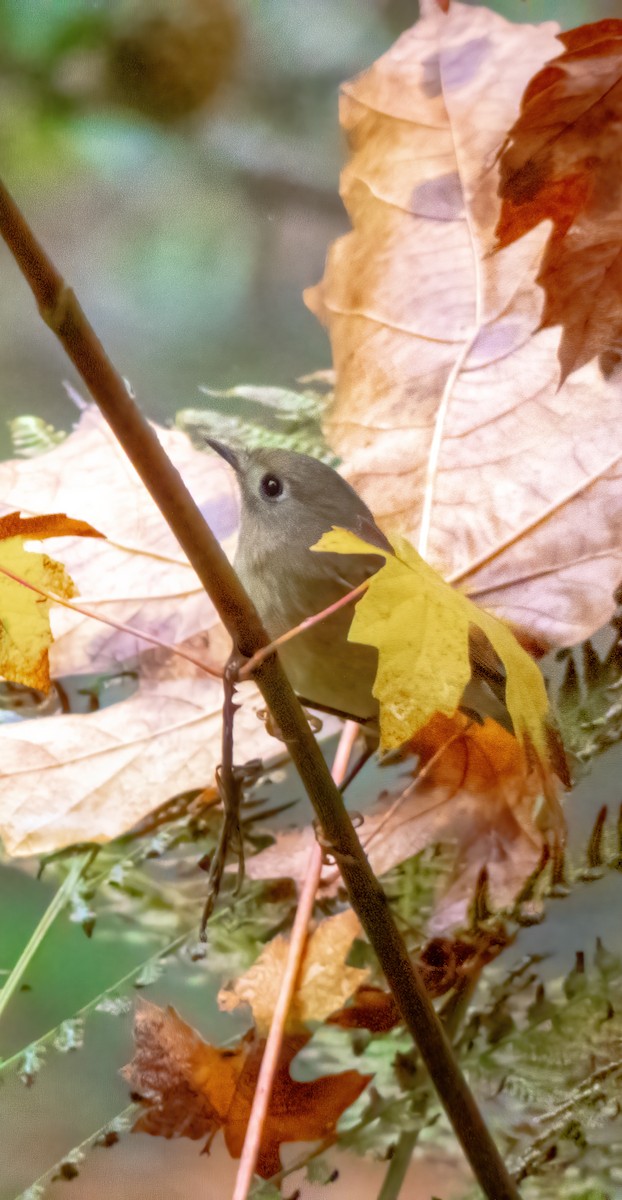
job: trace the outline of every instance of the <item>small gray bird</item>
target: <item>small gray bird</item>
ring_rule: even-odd
[[[235,469],[242,497],[240,532],[234,567],[258,611],[271,641],[338,600],[382,567],[385,558],[375,554],[342,554],[314,552],[309,548],[335,525],[346,528],[384,551],[394,552],[365,504],[349,484],[333,469],[312,457],[281,449],[258,449],[250,451],[208,440],[208,444]],[[346,640],[354,611],[350,604],[280,647],[279,656],[297,695],[310,706],[361,719],[371,729],[377,726],[378,704],[372,693],[379,655],[375,648]],[[505,678],[502,664],[485,637],[474,628],[470,649],[472,678],[464,692],[461,705],[474,716],[489,715],[511,730],[511,722],[504,702]]]

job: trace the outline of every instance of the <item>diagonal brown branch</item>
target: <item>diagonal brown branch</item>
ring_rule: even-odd
[[[270,1102],[289,1010],[295,991],[306,946],[309,926],[322,869],[322,849],[316,841],[311,854],[307,874],[299,898],[298,907],[291,933],[287,961],[258,1077],[232,1200],[245,1200],[252,1182]],[[346,771],[352,747],[359,730],[357,723],[350,721],[344,725],[332,772],[336,784],[341,785]]]
[[[392,917],[386,896],[372,872],[339,792],[276,654],[272,655],[257,668],[253,676],[285,741],[329,843],[338,856],[351,903],[373,947],[406,1024],[412,1034],[475,1175],[489,1200],[518,1200],[519,1195],[462,1074],[416,967],[412,963]],[[43,250],[6,188],[0,182],[0,231],[32,290],[42,316],[59,339],[191,563],[239,651],[248,659],[269,641],[257,613],[218,542],[150,426],[127,391],[75,297]]]

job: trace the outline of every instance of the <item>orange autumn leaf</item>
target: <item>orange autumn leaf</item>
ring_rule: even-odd
[[[486,867],[490,901],[495,909],[511,906],[526,881],[541,862],[545,846],[564,844],[565,823],[558,797],[559,782],[551,770],[531,756],[515,738],[490,718],[480,725],[458,712],[452,719],[438,714],[409,742],[419,761],[414,776],[429,764],[429,769],[402,802],[398,792],[388,793],[360,831],[375,874],[382,874],[433,842],[449,841],[455,844],[455,861],[448,887],[440,899],[431,924],[432,932],[463,924],[482,869]]]
[[[233,1159],[240,1157],[265,1043],[253,1029],[235,1047],[224,1049],[210,1046],[169,1007],[167,1011],[141,999],[135,1018],[135,1053],[132,1062],[121,1072],[141,1098],[145,1110],[133,1129],[164,1137],[206,1138],[205,1152],[218,1129],[223,1129],[226,1145]],[[289,1069],[292,1060],[312,1035],[307,1032],[286,1038],[281,1051],[256,1169],[262,1178],[269,1178],[281,1169],[279,1149],[283,1143],[321,1139],[332,1135],[341,1113],[357,1099],[371,1078],[353,1070],[303,1083],[292,1080]]]
[[[508,246],[547,219],[553,224],[537,279],[547,295],[540,328],[561,325],[563,332],[559,353],[563,379],[599,354],[604,372],[610,374],[622,360],[619,341],[622,322],[622,201],[619,183],[619,166],[622,149],[622,20],[607,19],[557,35],[565,50],[547,63],[530,81],[522,98],[520,116],[510,130],[501,158],[499,194],[503,204],[496,232],[499,249]]]
[[[90,537],[103,538],[106,536],[94,528],[88,522],[72,518],[63,513],[42,514],[31,517],[23,518],[19,512],[12,512],[0,517],[0,540],[19,536],[27,540],[43,540],[53,537]]]
[[[302,1141],[307,1142],[326,1138],[333,1134],[340,1116],[361,1094],[372,1078],[351,1070],[301,1083],[291,1078],[289,1067],[296,1054],[310,1039],[311,1033],[290,1036],[284,1040],[273,1085],[268,1112],[262,1135],[256,1169],[262,1178],[269,1178],[281,1169],[279,1149],[283,1143]],[[265,1044],[264,1040],[250,1034],[247,1059],[224,1127],[225,1140],[231,1156],[237,1159],[241,1154]]]

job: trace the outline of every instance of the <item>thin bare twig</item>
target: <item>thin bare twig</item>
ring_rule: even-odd
[[[0,1013],[1,1015],[20,982],[33,957],[55,919],[70,899],[89,857],[88,855],[79,855],[72,863],[63,883],[55,894],[23,951],[20,957],[0,991]]]
[[[313,847],[308,871],[300,897],[290,939],[287,961],[259,1073],[232,1200],[245,1200],[252,1181],[271,1095],[287,1017],[294,993],[306,945],[308,928],[322,869],[322,850],[317,841]],[[339,786],[345,774],[353,745],[360,729],[356,722],[348,721],[343,728],[332,772],[334,782]]]
[[[192,654],[179,646],[170,644],[154,636],[130,626],[105,617],[82,606],[66,600],[10,571],[5,567],[0,565],[0,572],[25,587],[45,597],[52,602],[57,603],[84,616],[92,618],[131,635],[170,651],[186,659],[211,675],[220,679],[224,676],[222,670],[208,666],[200,656]]]
[[[223,729],[222,734],[222,761],[216,772],[216,779],[219,793],[223,806],[223,817],[218,845],[213,856],[208,879],[208,893],[201,922],[200,941],[207,941],[206,927],[219,892],[229,847],[233,845],[239,856],[238,888],[242,882],[244,865],[243,840],[240,828],[239,813],[243,786],[246,776],[244,768],[235,768],[233,762],[233,733],[235,713],[238,707],[234,702],[238,655],[233,651],[224,674]]]
[[[411,961],[382,888],[372,872],[342,799],[278,658],[274,653],[257,667],[253,676],[285,741],[329,843],[337,853],[352,907],[361,921],[406,1024],[412,1034],[475,1175],[489,1200],[518,1200],[519,1195],[461,1071],[417,968]],[[0,232],[33,292],[42,318],[55,333],[180,544],[241,654],[248,659],[270,642],[256,610],[218,542],[151,427],[128,392],[122,377],[114,368],[73,293],[42,248],[7,189],[0,182]]]

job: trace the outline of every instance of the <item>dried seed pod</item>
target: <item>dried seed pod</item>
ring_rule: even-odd
[[[224,80],[231,75],[240,39],[240,21],[227,0],[183,0],[172,9],[169,5],[140,7],[132,22],[119,32],[110,44],[107,63],[109,85],[114,97],[156,121],[167,124],[188,116],[206,104]]]

